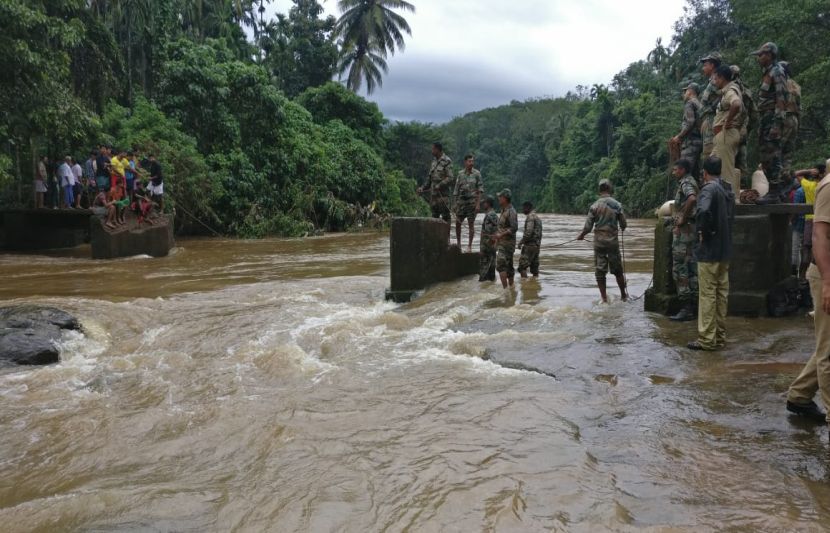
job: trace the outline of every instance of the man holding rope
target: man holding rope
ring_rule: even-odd
[[[615,276],[620,290],[622,300],[627,302],[628,296],[618,237],[619,230],[624,231],[628,224],[621,204],[611,196],[614,188],[608,179],[602,179],[599,184],[599,191],[600,197],[591,207],[584,227],[577,240],[584,240],[586,235],[594,230],[594,252],[597,283],[603,303],[608,303],[606,276],[609,271]]]

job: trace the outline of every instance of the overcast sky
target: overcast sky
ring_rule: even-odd
[[[404,50],[389,60],[390,70],[381,87],[368,98],[377,102],[386,116],[393,120],[416,120],[440,123],[468,112],[537,96],[561,96],[579,84],[609,83],[615,74],[634,61],[645,58],[659,36],[668,45],[674,22],[682,16],[684,0],[410,0],[416,7],[416,14],[405,14],[413,32]],[[287,12],[292,0],[274,0],[268,12]],[[325,0],[324,5],[328,13],[339,15],[336,0]]]

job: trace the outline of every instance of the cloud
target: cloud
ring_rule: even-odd
[[[607,83],[630,63],[645,58],[659,36],[668,45],[674,23],[683,13],[684,0],[512,0],[412,0],[418,12],[406,15],[413,31],[405,49],[389,60],[390,73],[384,78],[383,86],[370,96],[390,119],[442,122],[467,112],[537,96],[560,96],[579,84]],[[276,0],[270,7],[271,11],[287,11],[291,0]],[[324,3],[327,13],[338,15],[335,0]]]

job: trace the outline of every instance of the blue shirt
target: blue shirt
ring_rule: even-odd
[[[805,215],[800,215],[795,217],[792,223],[793,231],[800,233],[804,233],[805,221]],[[806,203],[806,195],[804,190],[801,186],[795,191],[793,203],[796,204],[802,204]]]

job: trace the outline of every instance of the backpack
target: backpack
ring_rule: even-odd
[[[758,121],[759,114],[757,105],[753,97],[752,91],[744,84],[742,80],[738,80],[738,85],[741,92],[742,101],[747,118],[747,131],[753,130]]]

